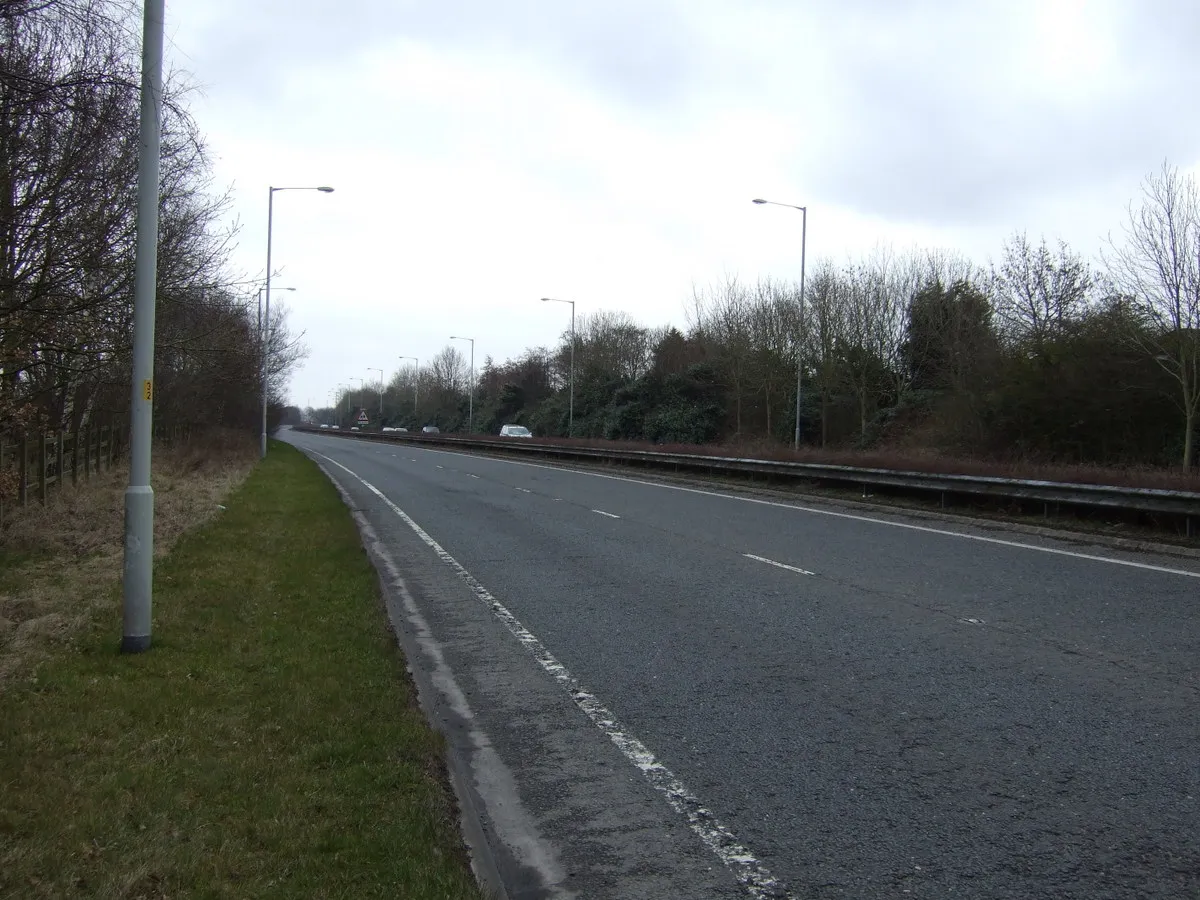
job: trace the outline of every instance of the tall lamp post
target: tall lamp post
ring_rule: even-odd
[[[333,188],[328,186],[306,187],[278,187],[270,186],[269,191],[267,257],[264,310],[263,317],[263,351],[261,364],[262,398],[260,456],[265,459],[267,450],[267,413],[268,401],[267,358],[269,354],[270,338],[269,316],[270,312],[273,207],[274,192],[290,190],[314,190],[326,193],[333,193]]]
[[[803,364],[804,317],[805,313],[805,266],[807,211],[806,206],[799,206],[762,199],[753,199],[753,203],[761,205],[776,205],[798,210],[802,212],[802,237],[801,260],[800,299],[800,338],[798,342],[797,380],[794,442],[794,449],[798,450],[801,437],[801,399]]]
[[[130,470],[125,499],[123,578],[123,629],[121,652],[139,653],[150,649],[153,578],[154,497],[151,481],[152,417],[155,311],[156,301],[162,86],[162,61],[164,37],[164,0],[145,0],[143,16],[136,225],[133,346],[130,424]]]
[[[367,367],[368,371],[378,372],[380,377],[379,384],[379,390],[380,406],[379,408],[382,428],[383,406],[383,402],[384,384],[383,380],[384,370],[380,368],[371,367]]]
[[[471,345],[470,370],[469,393],[469,410],[468,433],[473,433],[473,397],[475,384],[474,379],[474,353],[475,339],[470,337],[461,337],[451,336],[450,340],[458,340],[469,341]]]
[[[573,405],[576,337],[575,328],[575,301],[544,297],[541,302],[557,302],[570,304],[571,310],[571,338],[570,361],[569,400],[569,415],[568,436],[573,438]]]
[[[397,358],[403,361],[410,360],[414,361],[414,419],[417,415],[419,380],[419,362],[418,358],[409,356],[401,356]]]

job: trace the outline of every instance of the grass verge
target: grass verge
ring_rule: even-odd
[[[375,575],[338,493],[312,463],[291,447],[276,443],[266,461],[237,489],[216,521],[182,538],[156,569],[155,649],[133,658],[118,655],[120,593],[115,582],[103,589],[108,601],[77,636],[73,646],[46,659],[24,678],[11,678],[0,693],[0,897],[373,897],[440,898],[479,897],[455,823],[455,804],[444,779],[442,742],[426,723],[382,612]]]

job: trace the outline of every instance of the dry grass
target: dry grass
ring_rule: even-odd
[[[28,670],[53,647],[68,642],[93,615],[99,604],[111,602],[111,587],[122,571],[124,493],[128,480],[128,467],[123,463],[85,482],[53,492],[46,507],[34,503],[9,515],[0,534],[0,692],[13,674]],[[218,511],[221,500],[246,477],[256,460],[254,441],[237,434],[216,431],[196,438],[186,445],[155,449],[152,482],[155,492],[155,557],[165,555],[184,532],[211,519]]]

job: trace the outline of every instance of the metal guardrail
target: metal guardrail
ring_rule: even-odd
[[[947,495],[972,495],[1064,505],[1183,515],[1189,538],[1194,533],[1194,518],[1200,518],[1200,493],[1195,492],[1015,479],[987,476],[957,475],[786,461],[537,443],[524,439],[485,439],[426,434],[335,431],[302,426],[297,429],[334,436],[394,442],[405,442],[454,447],[466,450],[510,453],[515,455],[596,461],[688,471],[720,472],[766,475],[866,487],[881,486],[941,494],[943,506]]]

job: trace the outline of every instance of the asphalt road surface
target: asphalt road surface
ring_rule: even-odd
[[[1136,554],[1009,531],[816,504],[778,502],[493,458],[294,432],[284,435],[326,467],[358,513],[427,700],[461,764],[468,812],[510,897],[1073,898],[1200,897],[1200,560]]]

